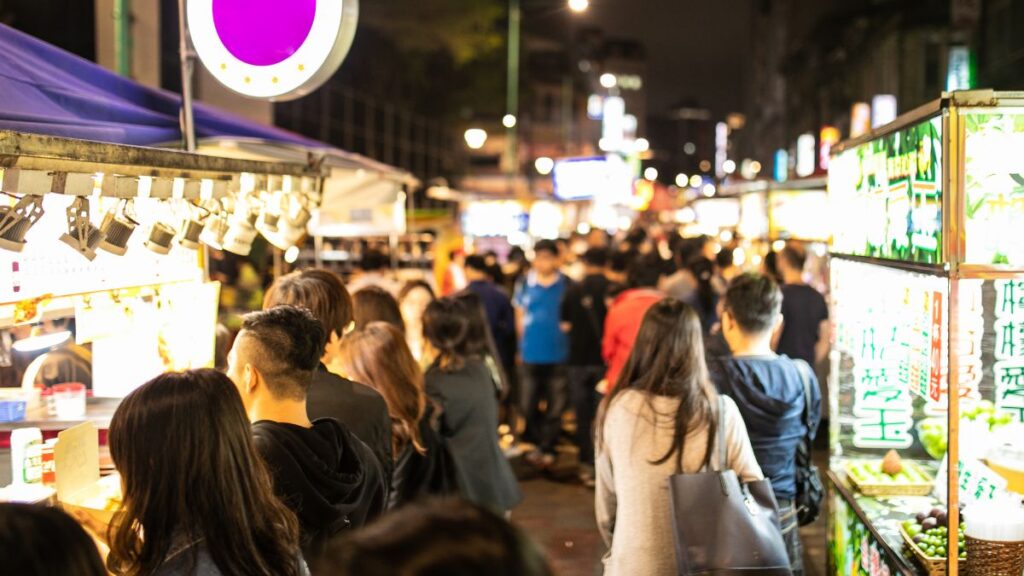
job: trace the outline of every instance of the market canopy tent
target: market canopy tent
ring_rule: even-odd
[[[114,73],[98,65],[0,23],[0,129],[21,132],[121,144],[151,145],[182,140],[179,121],[180,95],[148,87]],[[198,138],[224,135],[257,138],[300,145],[309,148],[324,148],[324,144],[281,129],[252,122],[208,106],[196,103],[194,109],[196,134]]]

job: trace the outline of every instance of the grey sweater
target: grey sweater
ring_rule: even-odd
[[[651,576],[673,576],[677,574],[667,478],[675,473],[675,458],[658,465],[650,463],[664,456],[672,444],[675,414],[679,403],[677,398],[653,397],[653,411],[644,392],[629,390],[621,393],[609,406],[599,444],[596,462],[597,469],[595,504],[598,527],[609,549],[604,559],[606,576],[638,575]],[[742,417],[733,401],[724,396],[727,464],[743,482],[764,479],[756,461]],[[703,462],[707,441],[707,428],[691,432],[686,438],[682,466],[686,474],[698,472]]]
[[[206,546],[198,542],[187,546],[173,548],[161,567],[152,576],[226,576],[218,568],[209,554]],[[311,576],[304,560],[300,556],[298,560],[300,564],[300,575],[305,576]],[[192,556],[188,551],[196,549],[196,561],[192,570]]]

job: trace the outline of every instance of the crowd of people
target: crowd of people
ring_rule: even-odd
[[[386,259],[370,255],[361,274],[347,283],[331,271],[310,269],[279,277],[265,293],[262,310],[247,314],[226,356],[226,367],[163,374],[126,396],[110,425],[110,452],[122,480],[123,501],[115,523],[107,528],[86,515],[77,518],[92,538],[57,511],[24,506],[0,505],[0,546],[19,574],[311,574],[550,574],[544,554],[508,520],[523,498],[498,429],[510,433],[528,463],[542,474],[573,461],[581,483],[594,488],[596,523],[608,546],[604,574],[677,574],[666,479],[674,474],[699,472],[711,463],[718,423],[724,424],[726,461],[715,464],[745,480],[771,480],[794,573],[802,573],[796,453],[801,442],[814,440],[822,400],[812,367],[828,351],[828,312],[821,294],[803,282],[804,252],[789,245],[775,256],[776,269],[740,274],[730,255],[708,238],[654,238],[639,228],[616,242],[598,230],[573,243],[542,240],[503,267],[485,255],[463,255],[437,295],[429,282],[400,283],[387,273]],[[60,538],[68,553],[56,559],[40,530]]]

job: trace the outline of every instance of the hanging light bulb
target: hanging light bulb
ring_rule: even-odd
[[[44,214],[43,203],[43,197],[38,195],[23,195],[13,207],[0,207],[0,247],[15,252],[20,252],[25,244],[25,236],[28,231]]]
[[[100,229],[104,236],[99,244],[99,248],[118,256],[126,254],[127,245],[139,222],[128,213],[128,200],[120,202],[119,206],[107,212],[101,222]]]
[[[167,224],[160,222],[156,222],[151,229],[149,237],[144,244],[148,249],[157,254],[164,255],[168,254],[175,236],[175,232],[174,228]]]
[[[88,197],[80,196],[75,198],[66,211],[68,223],[68,231],[60,237],[60,241],[66,244],[89,260],[93,260],[96,256],[95,249],[104,238],[104,234],[91,223],[89,216],[90,207]]]
[[[228,228],[227,217],[221,203],[217,202],[213,206],[209,211],[210,213],[206,220],[203,230],[198,239],[211,248],[218,250],[223,250],[223,244]]]
[[[224,250],[242,256],[247,256],[251,251],[252,244],[257,234],[256,224],[260,214],[258,207],[253,205],[251,195],[237,199],[235,210],[230,219],[230,224],[224,239]]]

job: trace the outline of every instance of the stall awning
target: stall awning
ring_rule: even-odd
[[[178,94],[147,87],[10,27],[0,24],[0,130],[4,130],[120,144],[147,145],[181,140],[178,116],[181,98]],[[316,148],[326,145],[284,130],[250,121],[214,108],[197,103],[194,112],[197,137],[229,136],[258,138]]]

